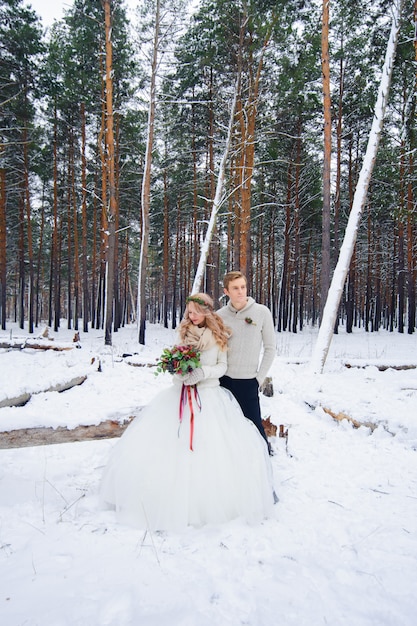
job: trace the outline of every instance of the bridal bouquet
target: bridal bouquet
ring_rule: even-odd
[[[164,349],[157,363],[156,375],[163,372],[168,372],[172,374],[176,373],[181,375],[185,375],[200,366],[200,353],[195,348],[186,345],[184,346],[175,345],[174,347]]]

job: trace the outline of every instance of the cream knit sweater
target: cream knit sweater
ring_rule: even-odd
[[[232,331],[232,335],[228,343],[228,366],[226,375],[232,378],[243,379],[251,379],[256,378],[261,386],[265,378],[276,354],[276,341],[274,325],[270,310],[265,306],[255,302],[252,297],[248,297],[247,305],[242,310],[237,310],[229,303],[217,312]]]

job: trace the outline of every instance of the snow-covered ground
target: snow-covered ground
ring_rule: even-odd
[[[98,509],[99,479],[115,439],[0,450],[0,623],[5,626],[321,626],[415,626],[417,609],[417,369],[378,369],[378,365],[417,365],[417,336],[357,331],[348,336],[342,329],[333,339],[323,375],[312,375],[307,366],[318,331],[307,329],[300,334],[277,333],[277,356],[271,370],[275,395],[261,398],[264,415],[288,430],[288,440],[276,437],[272,442],[277,454],[272,459],[276,491],[280,499],[271,518],[254,527],[237,520],[224,525],[185,530],[180,533],[147,533],[116,524],[113,513]],[[164,347],[174,344],[176,333],[156,325],[147,325],[147,346],[138,346],[136,327],[127,327],[114,334],[113,347],[105,347],[103,331],[80,332],[80,347],[64,351],[0,350],[0,403],[26,392],[34,395],[24,407],[0,407],[0,431],[41,426],[76,426],[132,416],[164,386],[171,384],[169,375],[155,376],[155,369],[138,364],[154,363]],[[44,390],[85,374],[86,382],[62,393]],[[323,408],[375,426],[355,428],[346,420],[337,423]],[[75,332],[64,329],[52,334],[56,345],[71,342]],[[0,339],[21,338],[24,334],[15,327],[1,334]]]

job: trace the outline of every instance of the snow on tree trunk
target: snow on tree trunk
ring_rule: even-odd
[[[236,86],[230,113],[228,132],[224,152],[220,163],[215,195],[214,197],[212,210],[206,234],[201,249],[199,261],[192,288],[191,293],[196,293],[200,291],[203,281],[210,245],[214,230],[217,214],[223,201],[223,186],[225,174],[225,169],[230,147],[237,100],[238,87]]]
[[[375,107],[374,116],[363,163],[355,191],[352,207],[338,259],[329,290],[317,339],[310,362],[310,368],[313,372],[322,373],[332,339],[337,313],[356,240],[358,228],[363,208],[365,204],[370,180],[376,158],[385,113],[396,50],[403,0],[395,0],[392,7],[393,20]]]

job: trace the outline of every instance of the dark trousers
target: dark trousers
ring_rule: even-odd
[[[238,402],[244,415],[253,422],[266,442],[268,442],[262,423],[259,396],[259,385],[257,379],[233,379],[227,376],[220,377],[220,384],[231,392]]]

